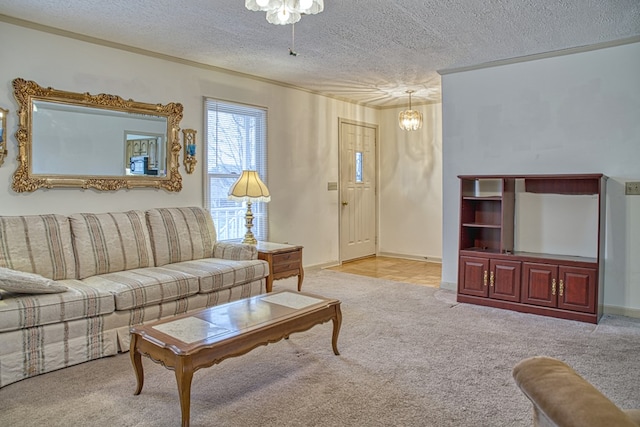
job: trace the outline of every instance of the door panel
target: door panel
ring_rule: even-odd
[[[596,289],[596,283],[597,277],[595,269],[572,267],[566,267],[560,266],[559,273],[560,280],[558,294],[558,308],[595,313]]]
[[[340,121],[340,256],[342,261],[373,255],[376,253],[376,157],[376,147],[377,129],[372,126],[354,124]]]
[[[467,257],[460,257],[459,272],[459,277],[458,281],[459,285],[459,293],[483,297],[487,297],[489,293],[488,288],[488,280],[489,260],[483,258]]]
[[[557,266],[544,264],[530,263],[524,262],[523,267],[522,302],[525,303],[549,307],[556,307],[557,303],[557,284],[558,270]]]
[[[491,260],[490,265],[490,276],[489,297],[502,300],[520,302],[521,282],[521,262],[517,261]]]

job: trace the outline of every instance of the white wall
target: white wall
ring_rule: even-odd
[[[181,102],[185,108],[181,127],[197,129],[198,154],[202,154],[203,116],[203,96],[268,107],[268,183],[272,196],[269,206],[271,240],[304,245],[304,264],[308,266],[335,262],[338,258],[338,191],[327,191],[327,181],[338,181],[338,118],[378,124],[379,111],[289,88],[202,67],[193,66],[98,45],[0,22],[0,56],[3,60],[0,69],[0,106],[8,108],[11,112],[8,118],[8,156],[0,169],[0,215],[14,215],[48,213],[101,212],[171,206],[203,205],[203,162],[200,158],[194,174],[188,175],[180,168],[183,179],[183,191],[175,193],[150,189],[121,190],[116,192],[74,189],[39,189],[32,193],[15,193],[11,188],[11,178],[17,166],[16,158],[17,146],[15,138],[17,104],[13,97],[11,83],[17,76],[41,85],[69,91],[113,94],[143,102],[156,103]]]
[[[380,228],[379,253],[440,261],[442,255],[442,106],[438,103],[411,107],[423,113],[423,126],[422,130],[409,132],[400,129],[398,125],[398,113],[405,108],[386,109],[381,112],[380,149],[380,187],[379,192],[380,214]]]
[[[640,43],[625,45],[526,62],[443,75],[443,286],[451,287],[457,282],[458,221],[459,217],[459,174],[516,174],[603,173],[610,177],[607,187],[607,240],[605,264],[605,290],[604,301],[611,311],[640,313],[640,216],[640,196],[624,196],[624,181],[640,181]]]

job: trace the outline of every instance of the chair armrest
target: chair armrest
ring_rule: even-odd
[[[218,258],[232,260],[255,260],[258,256],[258,252],[255,246],[253,245],[238,243],[222,242],[218,242],[214,245],[213,256],[214,258]]]
[[[520,362],[513,368],[513,376],[516,383],[533,404],[534,408],[534,425],[539,426],[582,427],[600,426],[637,427],[639,426],[622,410],[566,364],[556,359],[545,357],[533,357]]]

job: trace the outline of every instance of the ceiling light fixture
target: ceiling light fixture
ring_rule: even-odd
[[[300,20],[302,14],[310,15],[322,12],[324,8],[324,0],[245,0],[245,7],[250,10],[255,11],[265,11],[267,21],[273,24],[280,25],[294,24]]]
[[[411,109],[411,94],[415,91],[411,90],[408,90],[405,92],[409,94],[409,109],[400,112],[399,117],[399,125],[401,129],[409,131],[417,130],[422,127],[423,120],[422,115],[419,111]]]

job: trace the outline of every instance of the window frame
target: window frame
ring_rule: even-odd
[[[214,221],[219,241],[234,241],[241,240],[246,232],[245,217],[247,206],[247,202],[237,202],[212,194],[215,180],[219,180],[224,186],[225,195],[244,169],[256,170],[264,183],[268,186],[267,163],[267,152],[268,142],[267,138],[268,112],[267,108],[209,97],[204,97],[204,124],[203,191],[205,208],[210,212]],[[251,132],[244,127],[244,140],[241,146],[236,146],[239,165],[230,165],[240,169],[236,171],[211,171],[212,155],[215,159],[213,168],[223,168],[219,162],[221,139],[239,139],[220,135],[220,117],[216,113],[244,116],[245,120],[252,119],[256,121]],[[268,241],[269,234],[268,219],[268,204],[264,202],[253,202],[251,207],[254,218],[252,231],[258,241]],[[211,123],[210,112],[214,112],[217,123]],[[217,200],[224,207],[213,207]],[[232,227],[225,221],[233,221]],[[238,233],[230,232],[230,228]],[[221,219],[224,215],[225,220]]]

